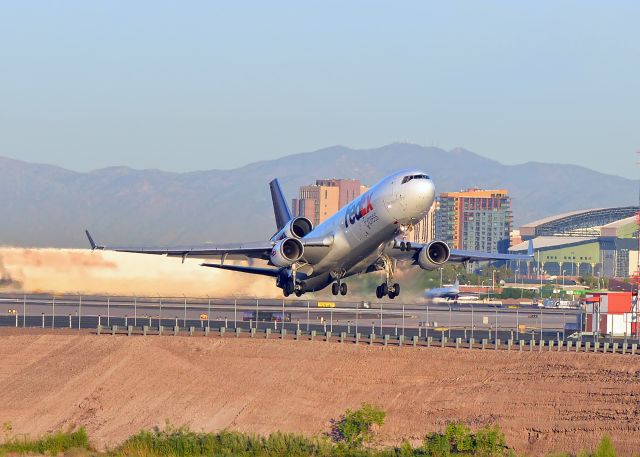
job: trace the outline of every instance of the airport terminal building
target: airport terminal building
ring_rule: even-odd
[[[523,241],[511,247],[510,251],[516,253],[526,253],[529,240],[533,240],[535,257],[532,261],[510,266],[524,274],[535,275],[539,270],[542,274],[568,276],[596,276],[626,278],[635,274],[638,268],[638,216],[639,207],[625,207],[603,208],[575,211],[546,218],[526,224],[520,228],[520,235]]]

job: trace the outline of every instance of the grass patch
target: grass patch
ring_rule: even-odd
[[[26,454],[55,455],[66,452],[72,449],[87,450],[91,450],[88,434],[82,427],[75,431],[69,431],[65,432],[61,431],[44,436],[37,439],[31,439],[26,436],[12,437],[6,440],[0,447],[0,455],[13,454]]]

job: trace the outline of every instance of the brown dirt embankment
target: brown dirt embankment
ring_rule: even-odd
[[[225,428],[266,434],[276,430],[317,434],[328,430],[331,419],[367,400],[388,411],[387,422],[380,431],[380,440],[391,445],[404,439],[421,440],[426,432],[442,429],[448,421],[461,420],[473,427],[497,422],[505,433],[508,443],[518,451],[538,456],[552,450],[576,451],[593,446],[608,433],[624,456],[640,449],[640,359],[630,355],[542,353],[441,349],[388,348],[308,342],[204,337],[156,337],[97,336],[84,333],[21,332],[13,329],[0,329],[0,422],[12,421],[15,433],[35,434],[83,424],[99,446],[114,445],[144,427],[163,426],[166,419],[175,425],[187,424],[194,430],[212,431]]]

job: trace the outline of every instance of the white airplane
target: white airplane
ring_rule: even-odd
[[[435,186],[427,174],[420,170],[410,169],[396,172],[386,177],[325,221],[314,228],[309,220],[303,217],[293,218],[277,180],[271,181],[270,186],[277,231],[268,241],[238,244],[171,247],[135,247],[98,245],[86,230],[91,248],[126,252],[200,258],[220,258],[219,262],[201,264],[205,266],[246,273],[275,277],[277,287],[281,288],[285,297],[293,293],[299,296],[309,291],[319,291],[330,285],[333,295],[346,295],[348,290],[345,279],[356,274],[384,271],[386,279],[376,290],[377,298],[387,296],[392,299],[400,294],[400,285],[393,282],[397,261],[404,261],[428,270],[440,268],[448,261],[463,262],[498,260],[528,260],[533,256],[531,244],[527,255],[476,252],[451,249],[442,240],[423,244],[405,242],[405,235],[409,228],[425,217],[435,198]],[[268,267],[225,264],[226,259],[262,259],[268,262]]]
[[[459,280],[457,277],[453,285],[437,288],[426,289],[423,296],[429,300],[436,301],[441,300],[448,301],[452,300],[456,304],[459,300],[466,301],[479,300],[479,296],[475,294],[460,293]]]

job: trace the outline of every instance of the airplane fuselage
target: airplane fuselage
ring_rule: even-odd
[[[418,170],[403,170],[383,179],[362,195],[341,209],[327,220],[315,227],[305,238],[330,238],[332,242],[329,252],[321,247],[305,249],[304,259],[308,264],[301,267],[299,271],[305,278],[306,291],[321,290],[335,280],[344,278],[364,271],[389,249],[393,246],[395,238],[406,228],[416,223],[425,217],[435,198],[435,186],[425,173]],[[403,182],[407,176],[417,176],[421,177]]]

